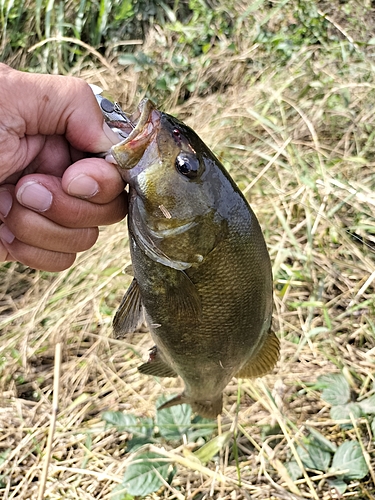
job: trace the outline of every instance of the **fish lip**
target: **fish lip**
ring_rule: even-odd
[[[132,168],[133,164],[125,165],[121,162],[122,155],[126,151],[130,151],[142,148],[145,150],[155,132],[155,130],[160,114],[151,100],[144,98],[139,104],[136,112],[132,115],[131,120],[135,127],[125,139],[112,147],[110,153],[116,162],[123,168]]]

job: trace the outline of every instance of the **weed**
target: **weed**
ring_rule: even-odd
[[[123,272],[129,262],[127,234],[123,223],[102,230],[96,247],[80,255],[70,270],[57,274],[37,272],[11,262],[0,268],[0,384],[2,392],[0,410],[0,494],[7,498],[37,498],[52,409],[54,344],[61,341],[63,349],[59,405],[47,484],[49,498],[110,498],[118,484],[117,498],[129,500],[129,476],[141,462],[155,482],[146,498],[214,498],[229,499],[314,498],[372,498],[374,494],[374,422],[375,274],[374,169],[375,91],[373,21],[369,1],[359,8],[357,2],[258,1],[220,2],[43,2],[32,3],[15,1],[0,3],[2,60],[20,69],[74,74],[105,88],[117,100],[133,108],[140,97],[148,93],[164,109],[186,121],[219,156],[249,200],[262,225],[273,264],[275,291],[274,328],[281,340],[282,350],[277,370],[262,380],[231,382],[224,393],[224,414],[217,431],[204,424],[201,429],[184,408],[178,417],[163,421],[163,412],[155,412],[155,402],[161,394],[178,392],[179,380],[151,381],[136,370],[150,348],[150,336],[142,331],[120,342],[110,337],[111,319],[130,280]]]

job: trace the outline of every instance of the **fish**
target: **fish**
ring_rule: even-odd
[[[180,404],[190,404],[194,412],[205,418],[216,418],[223,410],[223,391],[233,377],[246,378],[260,377],[272,370],[278,362],[280,343],[272,329],[273,283],[271,262],[259,222],[244,196],[220,161],[193,130],[175,117],[161,111],[148,99],[143,99],[133,114],[120,124],[123,140],[111,148],[109,161],[116,163],[122,177],[129,187],[128,229],[133,279],[114,317],[113,326],[115,338],[124,338],[146,321],[155,345],[150,351],[149,359],[138,368],[141,373],[159,377],[181,377],[184,383],[184,391],[162,405],[159,410]]]

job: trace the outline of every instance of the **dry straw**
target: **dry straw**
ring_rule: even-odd
[[[321,61],[317,49],[305,49],[282,69],[266,69],[257,79],[243,83],[243,64],[260,51],[257,44],[236,56],[220,53],[213,67],[230,82],[222,92],[202,99],[193,95],[187,103],[177,106],[174,93],[164,107],[187,121],[216,152],[251,202],[264,230],[273,265],[275,284],[274,327],[281,339],[282,351],[278,369],[261,381],[243,381],[238,404],[236,380],[227,387],[222,428],[236,433],[239,459],[236,466],[231,442],[225,445],[218,460],[204,465],[191,458],[192,443],[149,446],[179,468],[173,482],[147,498],[190,499],[339,499],[339,494],[328,486],[329,475],[307,470],[295,449],[307,434],[306,425],[318,429],[329,440],[338,444],[344,439],[358,439],[371,472],[365,482],[352,484],[342,498],[373,498],[374,460],[373,436],[365,418],[353,421],[353,429],[345,431],[330,417],[329,406],[311,386],[319,375],[343,370],[351,381],[353,391],[364,397],[373,391],[375,365],[373,356],[365,353],[374,347],[374,317],[375,236],[374,208],[375,166],[372,134],[375,124],[375,79],[371,66],[366,66],[367,84],[339,71],[334,61]],[[129,434],[106,429],[100,413],[111,410],[153,417],[158,395],[178,391],[180,382],[166,378],[162,383],[139,374],[136,369],[152,344],[147,333],[138,333],[123,342],[111,338],[111,319],[131,278],[122,272],[130,262],[125,222],[103,229],[95,248],[79,256],[73,268],[56,276],[34,271],[12,263],[0,269],[1,388],[0,427],[0,469],[3,499],[110,499],[113,487],[120,483],[131,457],[124,450]],[[116,99],[134,103],[138,76],[115,65],[108,54],[99,69],[87,63],[74,67],[72,73],[108,89]],[[293,456],[302,469],[302,477],[294,482],[285,465]],[[278,424],[278,435],[265,438],[261,430]]]

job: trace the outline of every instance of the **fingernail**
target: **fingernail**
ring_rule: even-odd
[[[46,188],[42,185],[33,181],[29,181],[22,185],[18,191],[16,196],[18,201],[25,207],[30,208],[39,212],[43,212],[49,209],[52,203],[53,198],[51,192]]]
[[[76,177],[72,179],[67,188],[68,193],[73,196],[84,198],[89,198],[93,196],[99,192],[99,186],[95,179],[91,177],[84,174],[81,174]]]
[[[9,191],[8,191],[4,189],[0,191],[0,211],[1,215],[5,218],[9,213],[12,206],[13,199],[12,196]]]
[[[8,227],[3,224],[3,225],[0,226],[0,239],[2,240],[6,243],[11,244],[13,241],[15,237],[12,232],[8,229]]]
[[[112,144],[118,144],[122,140],[117,133],[116,133],[110,128],[106,122],[104,122],[103,125],[103,131]]]

